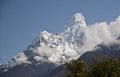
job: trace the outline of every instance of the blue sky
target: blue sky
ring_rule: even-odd
[[[41,31],[46,30],[49,32],[55,33],[59,33],[64,27],[64,26],[69,19],[70,19],[73,14],[77,12],[81,12],[85,17],[86,21],[88,25],[98,22],[107,21],[108,23],[111,21],[116,19],[116,17],[120,16],[120,0],[0,0],[0,63],[2,63],[10,59],[18,53],[26,49],[29,44],[33,41],[36,36],[38,36]]]

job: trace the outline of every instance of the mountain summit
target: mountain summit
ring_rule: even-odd
[[[56,34],[49,33],[46,31],[41,32],[39,37],[29,46],[29,48],[33,53],[37,53],[42,56],[46,56],[47,60],[48,60],[55,63],[60,64],[70,60],[78,58],[79,56],[78,52],[75,51],[84,44],[84,40],[86,35],[85,36],[86,29],[87,27],[85,22],[84,17],[81,13],[77,13],[73,15],[72,18],[72,22],[69,23],[69,25],[67,29],[65,29],[65,31],[56,35]],[[45,50],[45,49],[49,49],[50,50]]]
[[[88,51],[96,49],[95,45],[96,46],[101,43],[103,42],[109,41],[115,41],[116,39],[112,37],[111,38],[110,32],[108,27],[107,27],[105,22],[103,23],[97,24],[97,26],[94,25],[90,27],[87,26],[85,20],[84,16],[80,13],[77,13],[73,15],[70,21],[67,25],[68,27],[62,32],[58,34],[56,34],[50,33],[46,31],[42,31],[38,37],[36,37],[34,41],[29,45],[27,49],[15,56],[9,61],[6,63],[0,66],[0,77],[50,77],[50,76],[57,67],[65,63],[65,62],[69,62],[69,61],[78,59],[82,54]],[[106,43],[109,44],[108,42]],[[27,75],[26,73],[27,71]]]
[[[10,61],[3,65],[1,66],[5,68],[4,69],[3,72],[18,65],[25,64],[34,64],[36,63],[41,64],[47,62],[48,62],[52,63],[56,65],[60,65],[67,61],[74,60],[72,59],[76,59],[80,56],[76,50],[77,48],[82,46],[84,43],[85,33],[86,27],[87,27],[85,22],[84,17],[81,13],[77,13],[73,15],[70,23],[69,24],[68,28],[63,32],[56,35],[57,34],[53,34],[46,31],[41,32],[39,36],[29,45],[27,49],[20,53],[16,56]]]
[[[70,20],[74,22],[72,23],[77,23],[81,25],[79,26],[83,26],[86,27],[86,24],[84,16],[80,13],[76,13],[72,16],[72,20]]]

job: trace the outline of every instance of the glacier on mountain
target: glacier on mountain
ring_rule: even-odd
[[[39,36],[31,43],[25,51],[20,53],[12,59],[12,60],[5,64],[6,65],[9,67],[14,67],[14,66],[19,64],[26,63],[30,64],[36,61],[36,62],[40,63],[47,62],[51,62],[57,65],[60,65],[68,61],[79,58],[81,55],[87,51],[93,50],[96,45],[101,43],[102,42],[108,42],[115,41],[116,39],[120,34],[120,25],[119,27],[120,21],[120,17],[117,18],[116,21],[112,22],[109,24],[108,24],[105,22],[97,23],[90,26],[87,26],[85,20],[84,16],[80,13],[77,13],[73,15],[72,18],[68,24],[66,25],[69,27],[62,32],[58,34],[48,33],[50,32],[45,31],[41,32]],[[116,33],[112,32],[115,31]],[[32,59],[34,60],[31,60]]]

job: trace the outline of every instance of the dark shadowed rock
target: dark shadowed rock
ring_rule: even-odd
[[[111,45],[106,45],[102,43],[96,46],[98,47],[98,48],[92,51],[89,51],[83,54],[79,59],[80,60],[82,60],[88,63],[89,63],[94,59],[98,59],[102,57],[105,57],[112,56],[120,58],[120,43],[117,43],[120,41],[113,43],[109,44]]]

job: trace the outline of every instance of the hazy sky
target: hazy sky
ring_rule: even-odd
[[[64,27],[64,26],[69,19],[70,19],[73,14],[77,12],[81,12],[85,17],[86,21],[88,25],[93,24],[97,22],[107,21],[108,23],[113,20],[115,20],[119,15],[120,17],[120,0],[0,0],[0,63],[2,63],[10,59],[19,52],[25,50],[29,44],[33,41],[36,36],[38,36],[41,31],[46,30],[49,32],[55,33],[59,33]]]

